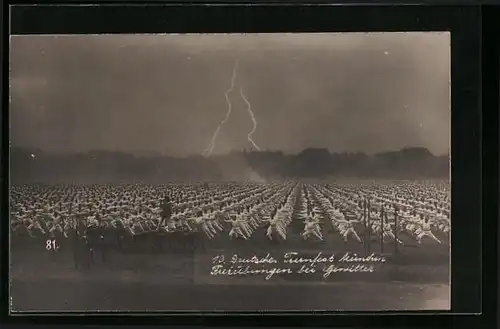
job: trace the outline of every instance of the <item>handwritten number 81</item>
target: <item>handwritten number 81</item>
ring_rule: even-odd
[[[46,240],[46,250],[51,251],[55,251],[60,248],[57,245],[56,240]]]

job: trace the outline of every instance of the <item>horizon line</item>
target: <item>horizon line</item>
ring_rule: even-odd
[[[178,158],[185,158],[202,157],[206,158],[227,156],[236,153],[281,153],[284,155],[291,155],[296,156],[307,150],[327,150],[330,155],[343,155],[347,154],[352,155],[359,155],[363,154],[369,156],[373,156],[386,153],[399,152],[410,149],[424,149],[432,156],[437,157],[450,156],[450,152],[442,154],[435,154],[425,147],[419,146],[406,146],[402,148],[390,150],[383,150],[374,152],[352,151],[332,151],[324,147],[308,147],[296,152],[289,152],[281,150],[265,149],[261,150],[245,149],[238,150],[236,149],[223,153],[218,153],[207,157],[200,153],[198,154],[195,153],[182,155],[170,155],[152,151],[127,151],[98,149],[91,149],[84,151],[48,151],[41,148],[33,147],[11,146],[9,152],[13,149],[25,150],[29,152],[36,150],[48,155],[87,155],[94,152],[99,153],[114,153],[130,155],[136,158],[159,158],[163,157]],[[149,155],[139,155],[136,153],[146,153]]]

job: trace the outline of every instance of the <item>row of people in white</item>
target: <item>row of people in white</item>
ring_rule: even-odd
[[[203,203],[202,207],[190,211],[179,206],[174,212],[171,219],[161,229],[167,232],[182,230],[191,231],[202,230],[210,239],[224,231],[223,221],[231,224],[230,236],[249,239],[259,227],[267,225],[266,236],[272,240],[274,234],[286,240],[288,226],[291,222],[296,198],[300,197],[300,202],[314,203],[315,210],[298,215],[304,222],[304,231],[302,235],[306,240],[314,236],[323,241],[323,235],[321,227],[326,215],[330,220],[333,227],[338,231],[345,241],[351,236],[357,240],[361,240],[354,226],[360,222],[363,206],[359,201],[364,192],[359,190],[354,194],[337,191],[323,185],[303,185],[290,183],[285,185],[265,185],[249,186],[235,194],[224,192]],[[141,211],[140,206],[138,211],[108,213],[87,216],[88,226],[124,227],[133,235],[157,229],[159,218],[158,211]],[[398,230],[409,232],[420,242],[427,237],[440,242],[432,232],[432,228],[436,228],[448,234],[450,230],[449,218],[439,209],[435,210],[436,216],[426,220],[421,212],[418,216],[408,208],[401,208]],[[49,209],[48,213],[43,213],[43,221],[29,216],[20,220],[30,233],[34,229],[46,234],[53,234],[57,232],[67,235],[68,229],[75,225],[75,219],[52,214]],[[370,213],[371,230],[376,234],[382,233],[384,239],[394,239],[393,222],[385,221],[383,229],[381,225],[380,212],[373,209]],[[346,209],[356,220],[346,219]],[[309,204],[305,208],[312,208]],[[227,195],[233,195],[238,197],[231,197]]]

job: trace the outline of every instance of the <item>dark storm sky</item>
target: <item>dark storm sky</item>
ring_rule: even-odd
[[[182,35],[16,36],[11,37],[11,142],[13,146],[34,147],[49,151],[85,151],[91,149],[126,151],[138,154],[156,153],[182,155],[202,152],[228,109],[223,93],[229,88],[234,62],[239,61],[235,89],[230,95],[233,105],[231,117],[220,132],[214,153],[251,147],[246,136],[253,124],[238,91],[241,86],[252,105],[258,125],[252,139],[263,149],[297,152],[307,147],[326,147],[333,151],[355,151],[374,152],[421,145],[436,154],[447,154],[449,145],[450,95],[450,42],[448,33],[345,33],[338,34]]]

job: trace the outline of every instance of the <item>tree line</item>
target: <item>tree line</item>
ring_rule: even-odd
[[[261,151],[257,152],[235,151],[227,154],[208,157],[197,155],[185,157],[154,156],[140,157],[120,152],[92,151],[85,153],[49,154],[39,150],[31,150],[20,148],[11,148],[10,157],[10,178],[12,183],[33,182],[95,183],[100,182],[159,182],[180,181],[184,182],[195,181],[215,181],[219,180],[252,181],[291,179],[323,179],[333,176],[367,178],[408,179],[420,179],[449,178],[449,156],[436,156],[424,148],[414,147],[395,151],[383,152],[371,155],[363,153],[334,153],[322,148],[308,148],[297,154],[287,154],[277,151]]]

